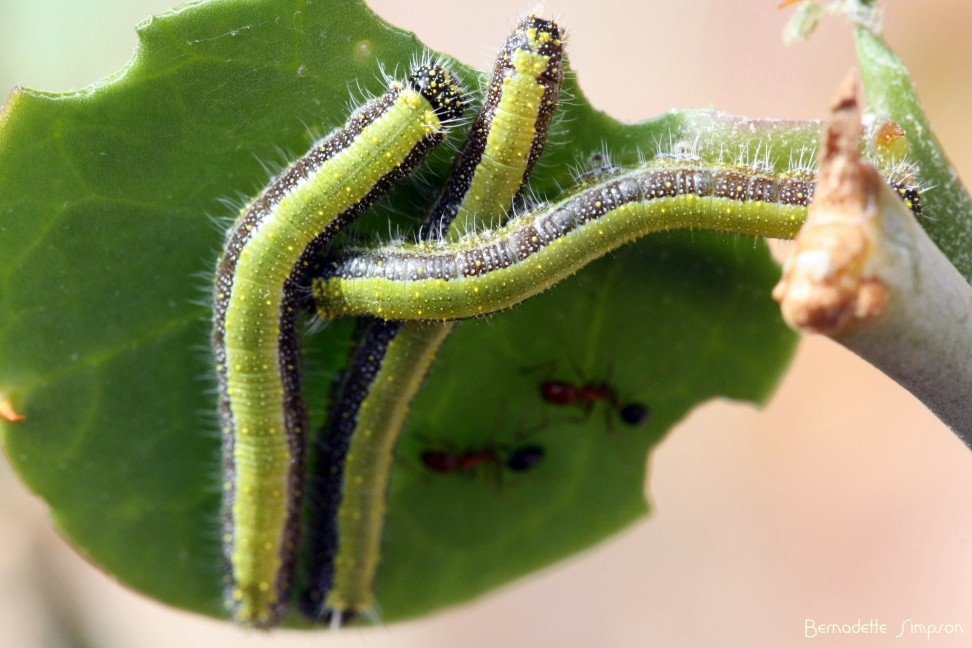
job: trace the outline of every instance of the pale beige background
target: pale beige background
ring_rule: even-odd
[[[467,646],[606,647],[972,646],[972,455],[918,403],[862,362],[824,340],[807,339],[777,395],[764,411],[720,402],[701,408],[674,430],[652,459],[650,490],[656,514],[621,536],[584,555],[478,602],[419,622],[334,635],[289,633],[255,634],[163,607],[129,592],[78,559],[52,532],[40,502],[24,491],[0,461],[0,646],[67,646],[53,621],[57,613],[92,646],[299,646],[436,647]],[[848,27],[840,20],[827,20],[810,43],[784,48],[780,29],[793,10],[778,9],[776,0],[680,0],[645,2],[560,0],[545,7],[571,29],[570,53],[582,85],[596,106],[627,120],[641,119],[674,107],[709,106],[746,115],[803,118],[823,117],[832,90],[854,60]],[[0,11],[0,93],[16,83],[57,90],[83,86],[123,64],[135,42],[130,27],[147,13],[166,8],[165,1],[100,0],[72,3],[1,0]],[[912,71],[935,127],[963,176],[972,179],[972,37],[972,7],[965,1],[905,2],[889,1],[886,34]],[[523,1],[371,0],[378,13],[417,32],[429,44],[485,68],[515,16],[530,5]],[[877,618],[889,625],[890,637],[803,637],[805,617],[832,624]],[[903,619],[929,623],[963,623],[966,636],[893,639]],[[89,10],[98,17],[84,20],[84,32],[73,26]]]

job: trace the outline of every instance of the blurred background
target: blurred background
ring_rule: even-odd
[[[125,589],[78,558],[51,528],[42,503],[24,489],[0,459],[0,635],[3,645],[25,648],[67,646],[363,646],[705,647],[796,646],[972,646],[972,454],[902,389],[852,355],[826,340],[807,338],[775,397],[765,409],[716,401],[698,409],[670,434],[652,458],[647,491],[654,507],[653,516],[593,550],[472,604],[411,623],[326,635],[295,632],[253,633],[161,606]],[[569,55],[581,85],[595,106],[623,120],[638,121],[674,107],[712,107],[749,117],[824,118],[831,94],[854,60],[850,29],[842,19],[828,18],[809,42],[784,47],[780,33],[794,9],[778,8],[778,0],[682,0],[667,2],[549,0],[544,8],[570,29]],[[165,0],[1,0],[0,5],[0,94],[19,84],[47,90],[78,89],[122,67],[135,47],[134,24],[172,6]],[[972,38],[972,5],[962,0],[909,1],[887,1],[884,35],[908,66],[937,133],[963,178],[972,179]],[[416,32],[427,44],[485,69],[516,16],[530,6],[522,0],[465,3],[443,0],[369,0],[385,19]],[[888,636],[804,636],[805,620],[844,624],[874,618],[888,625]],[[965,636],[895,635],[906,621],[963,624]]]

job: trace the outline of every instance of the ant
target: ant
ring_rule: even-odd
[[[647,406],[640,403],[634,402],[622,404],[611,386],[605,383],[586,383],[579,386],[566,381],[552,380],[541,383],[540,388],[541,398],[546,402],[557,405],[571,405],[577,403],[583,404],[586,412],[590,411],[596,402],[603,401],[618,412],[620,417],[625,424],[632,426],[642,425],[649,418],[650,412]]]
[[[513,472],[525,472],[531,470],[544,459],[545,451],[543,447],[538,445],[527,445],[512,450],[504,457],[495,449],[490,448],[460,452],[455,452],[442,450],[421,452],[420,458],[423,465],[430,471],[441,474],[458,473],[467,473],[475,471],[482,466],[504,467]]]

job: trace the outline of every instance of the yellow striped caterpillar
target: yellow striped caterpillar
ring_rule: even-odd
[[[427,242],[345,250],[328,264],[324,276],[313,280],[314,297],[321,316],[328,318],[352,315],[368,315],[397,320],[446,320],[478,316],[506,308],[546,289],[617,247],[649,233],[681,228],[692,228],[789,239],[799,230],[813,193],[813,176],[806,170],[780,174],[742,165],[718,165],[678,156],[658,158],[634,170],[616,173],[553,204],[533,210],[492,231],[471,235],[452,243]],[[920,191],[910,183],[891,180],[895,188],[914,212],[920,214]]]
[[[450,71],[436,64],[416,67],[407,84],[394,83],[384,95],[352,114],[345,127],[329,135],[275,179],[242,212],[228,234],[215,276],[213,348],[220,389],[219,410],[223,437],[224,475],[224,552],[227,569],[225,602],[237,623],[267,628],[276,623],[286,602],[293,573],[303,475],[303,450],[307,415],[301,391],[300,356],[295,328],[298,304],[306,290],[308,262],[332,236],[421,161],[444,136],[444,123],[457,117],[463,107],[461,92]]]
[[[308,544],[309,586],[300,599],[305,614],[337,625],[372,607],[374,574],[379,561],[380,545],[394,448],[411,402],[438,349],[451,330],[451,326],[365,320],[360,325],[348,368],[334,387],[328,423],[319,442],[318,457],[311,471]],[[545,143],[549,123],[555,111],[563,78],[562,41],[559,27],[551,21],[531,15],[520,22],[507,39],[498,56],[481,111],[471,129],[469,137],[447,180],[445,190],[419,234],[424,238],[454,235],[465,227],[502,218],[522,188]]]

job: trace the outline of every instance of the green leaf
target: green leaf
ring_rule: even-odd
[[[878,34],[864,27],[857,27],[855,35],[861,78],[868,110],[876,116],[877,123],[894,122],[904,130],[908,144],[907,157],[916,163],[922,184],[930,188],[922,193],[923,214],[922,225],[932,239],[968,282],[972,282],[972,200],[933,132],[921,106],[905,66]]]
[[[0,395],[27,417],[19,423],[0,422],[4,450],[21,478],[49,504],[56,526],[89,558],[129,586],[175,606],[221,618],[220,453],[209,348],[211,275],[227,224],[239,205],[263,186],[286,152],[298,153],[346,119],[349,93],[382,91],[379,66],[402,73],[423,47],[414,37],[385,25],[357,0],[298,2],[223,0],[192,4],[139,25],[139,49],[129,68],[93,87],[64,95],[17,89],[0,113]],[[647,451],[697,403],[718,396],[758,401],[766,396],[791,355],[795,337],[784,328],[768,294],[778,272],[762,244],[736,237],[666,234],[625,249],[522,307],[485,320],[463,323],[450,338],[415,406],[400,448],[377,591],[384,621],[409,617],[471,597],[599,541],[647,511],[642,492]],[[707,113],[679,112],[629,127],[593,110],[576,85],[567,87],[572,96],[532,186],[549,197],[572,182],[571,168],[607,147],[620,164],[652,154],[658,141],[703,140],[702,154],[718,157],[720,149],[774,142],[772,163],[778,166],[817,138],[814,128],[758,124]],[[417,460],[423,449],[511,448],[520,443],[543,445],[547,456],[534,470],[518,474],[485,470],[469,475],[430,475]],[[652,418],[641,427],[625,426],[608,403],[560,408],[541,401],[538,385],[548,379],[610,383],[621,399],[650,406]],[[329,377],[343,364],[351,324],[339,321],[306,341],[307,393],[315,422],[323,419]],[[415,224],[433,194],[411,181],[363,226],[386,233],[388,214],[404,211]],[[448,167],[450,151],[442,150],[431,161],[424,180],[434,185]],[[471,88],[479,79],[475,70],[457,66]]]

